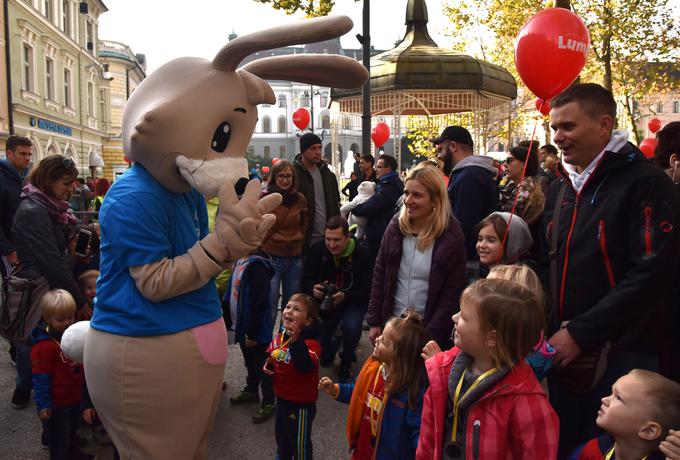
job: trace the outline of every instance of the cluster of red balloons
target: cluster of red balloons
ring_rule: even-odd
[[[654,152],[658,143],[656,139],[652,138],[646,138],[640,143],[639,148],[647,158],[654,158]],[[657,118],[651,118],[648,123],[648,128],[650,132],[654,134],[660,130],[662,125],[660,120]]]
[[[523,82],[538,98],[535,108],[546,116],[550,110],[549,100],[556,96],[569,86],[578,76],[586,62],[590,45],[589,32],[580,18],[572,11],[562,8],[548,8],[537,13],[526,22],[520,31],[515,46],[515,62],[517,70]]]

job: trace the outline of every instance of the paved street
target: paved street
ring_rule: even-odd
[[[275,459],[274,422],[273,418],[262,425],[253,425],[250,420],[250,415],[257,409],[257,405],[232,407],[228,400],[228,395],[239,390],[245,383],[245,373],[241,353],[237,346],[231,346],[229,352],[229,357],[225,377],[228,387],[224,394],[209,442],[209,459]],[[40,448],[40,424],[36,414],[34,402],[26,409],[18,411],[11,408],[10,400],[14,386],[14,369],[10,363],[7,351],[9,345],[4,341],[0,341],[0,460],[48,460],[48,451]],[[318,411],[314,422],[313,437],[315,458],[333,460],[346,458],[345,421],[348,406],[333,401],[324,394],[319,394]],[[357,373],[371,348],[365,332],[358,349],[359,362],[355,364],[353,370]],[[98,460],[108,460],[112,457],[111,449],[91,444],[85,450],[96,455]],[[334,370],[330,368],[321,368],[322,375],[330,375]]]

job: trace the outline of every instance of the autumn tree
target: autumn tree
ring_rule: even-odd
[[[328,15],[335,4],[335,0],[255,0],[255,1],[266,4],[270,4],[273,8],[285,11],[287,15],[293,14],[299,11],[303,11],[308,17],[316,17]]]
[[[635,114],[633,110],[633,101],[652,91],[668,91],[677,87],[677,80],[673,80],[671,72],[661,72],[648,62],[674,62],[678,59],[680,47],[680,31],[677,11],[672,10],[673,0],[599,0],[595,1],[575,0],[568,2],[560,0],[556,6],[570,6],[582,19],[590,32],[591,50],[588,61],[581,75],[582,81],[596,81],[609,89],[623,101],[629,124],[635,127]],[[526,20],[541,9],[552,5],[540,0],[448,0],[444,5],[444,11],[451,21],[450,33],[457,49],[502,66],[512,72],[521,85],[514,64],[514,49],[515,39]],[[527,110],[534,110],[533,104],[527,103],[534,99],[528,91],[519,91],[526,96],[518,98],[518,115]]]

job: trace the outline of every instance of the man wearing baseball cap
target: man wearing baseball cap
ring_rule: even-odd
[[[340,196],[336,176],[322,159],[322,140],[316,135],[312,133],[305,133],[300,138],[300,153],[295,158],[293,163],[297,190],[306,197],[308,210],[307,229],[305,236],[304,251],[314,242],[323,240],[326,221],[332,217],[340,214]]]
[[[498,192],[495,180],[498,171],[493,165],[493,158],[473,155],[473,140],[468,130],[460,126],[448,126],[435,141],[439,144],[439,159],[443,162],[445,174],[449,175],[448,195],[454,216],[459,220],[465,237],[468,262],[472,262],[469,268],[473,270],[478,257],[475,248],[476,242],[473,228],[483,219],[498,208]]]

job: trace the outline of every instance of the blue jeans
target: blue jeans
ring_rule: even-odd
[[[303,271],[302,256],[290,257],[283,257],[271,256],[272,264],[274,271],[271,281],[271,291],[270,295],[272,311],[274,322],[279,309],[279,305],[281,305],[281,309],[285,308],[290,297],[294,294],[299,292]],[[279,304],[279,293],[282,284],[281,296],[281,300]]]
[[[332,361],[340,345],[334,337],[335,332],[340,322],[342,322],[342,350],[340,354],[341,361],[351,363],[353,359],[355,350],[359,342],[362,331],[362,322],[367,308],[345,303],[341,303],[334,313],[322,312],[321,337],[322,355],[321,359],[322,363],[328,363]]]
[[[80,424],[80,404],[77,403],[69,406],[52,409],[52,414],[47,423],[50,455],[50,460],[66,460],[72,458],[75,451],[78,450],[76,432]]]
[[[33,387],[32,382],[31,355],[32,346],[29,344],[25,344],[15,343],[16,353],[15,364],[16,362],[16,389],[20,390],[29,394]]]

